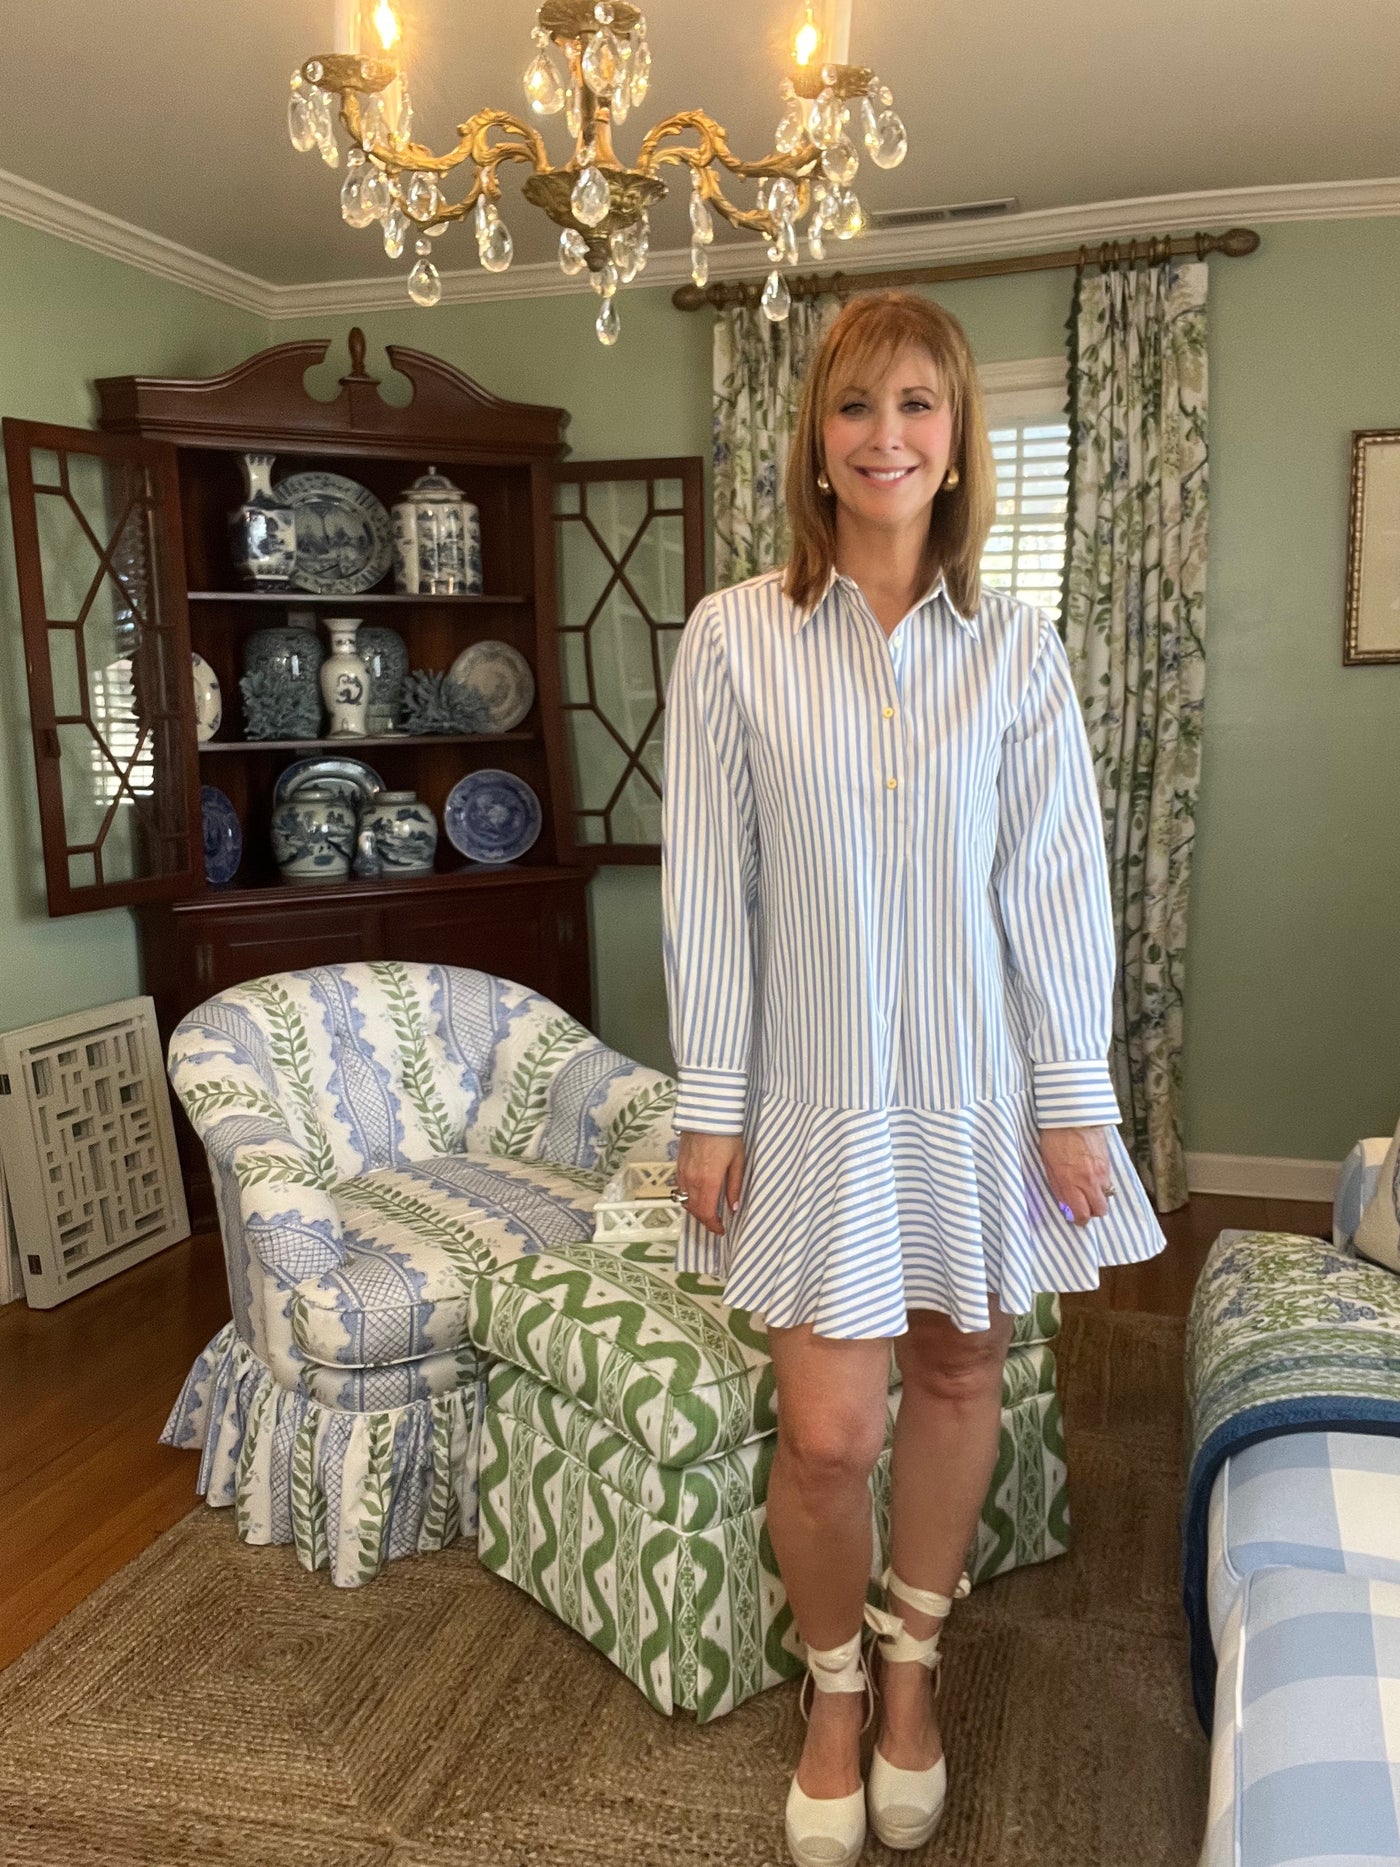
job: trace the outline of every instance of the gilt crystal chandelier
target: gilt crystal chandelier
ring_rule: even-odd
[[[803,221],[810,258],[821,261],[827,239],[849,240],[863,231],[867,219],[853,187],[860,164],[857,134],[877,167],[894,168],[904,159],[908,143],[890,91],[870,69],[848,64],[837,33],[825,45],[809,4],[794,41],[792,73],[781,85],[782,109],[771,153],[749,163],[731,153],[724,129],[702,110],[679,111],[648,130],[631,167],[617,155],[612,134],[647,95],[652,59],[644,16],[629,0],[543,0],[532,33],[536,52],[523,77],[529,109],[539,119],[562,114],[574,151],[560,166],[551,164],[543,138],[531,123],[505,110],[484,108],[458,127],[456,147],[440,156],[415,139],[400,24],[388,0],[378,0],[366,38],[378,39],[374,53],[361,49],[359,0],[337,0],[336,51],[312,58],[292,75],[287,128],[298,151],[317,150],[332,169],[343,161],[336,119],[348,135],[340,211],[351,227],[377,227],[391,259],[414,251],[406,286],[414,303],[431,307],[443,291],[431,241],[470,215],[483,268],[499,274],[511,265],[514,244],[500,212],[502,164],[527,165],[523,195],[559,227],[559,263],[566,276],[587,274],[601,302],[595,325],[600,342],[611,346],[621,333],[616,296],[647,264],[650,210],[668,192],[660,171],[671,166],[690,170],[691,275],[698,288],[707,283],[715,216],[764,240],[771,265],[760,304],[774,323],[787,318],[792,298],[782,270],[798,263],[798,227]],[[737,182],[758,184],[753,207],[742,206],[724,193],[724,171]],[[464,192],[449,200],[448,184],[459,168],[470,178]]]

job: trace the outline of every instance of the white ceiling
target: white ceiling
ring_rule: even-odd
[[[851,54],[890,82],[909,130],[910,157],[886,174],[863,161],[859,190],[869,208],[910,207],[1015,195],[1025,211],[1153,195],[1389,176],[1400,172],[1400,0],[885,0],[854,0]],[[5,104],[0,113],[0,168],[274,284],[398,275],[373,230],[351,231],[338,218],[339,174],[292,150],[283,128],[288,75],[305,57],[329,48],[333,0],[84,0],[8,0],[4,34]],[[652,93],[616,137],[624,159],[658,116],[700,106],[724,123],[737,153],[754,157],[770,148],[786,43],[799,9],[791,0],[651,0],[645,7],[655,60]],[[453,0],[402,0],[420,132],[441,149],[456,123],[485,105],[521,111],[534,4],[511,0],[489,7]],[[552,258],[555,235],[541,215],[518,200],[519,171],[507,176],[505,212],[522,263]],[[686,238],[682,192],[656,216],[653,248],[682,246]],[[475,265],[470,235],[454,229],[437,246],[444,267]],[[543,126],[554,160],[567,153],[561,118]]]

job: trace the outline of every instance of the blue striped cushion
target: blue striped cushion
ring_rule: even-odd
[[[1219,1654],[1208,1826],[1200,1867],[1377,1867],[1400,1860],[1400,1585],[1305,1569],[1260,1569],[1245,1578],[1225,1621]]]
[[[1218,1649],[1227,1614],[1246,1576],[1261,1568],[1284,1566],[1346,1574],[1400,1584],[1400,1436],[1358,1432],[1307,1432],[1281,1435],[1249,1446],[1227,1459],[1213,1487],[1209,1522],[1208,1593],[1212,1637]]]

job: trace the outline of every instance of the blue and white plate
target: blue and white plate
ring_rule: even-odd
[[[488,709],[488,723],[483,731],[506,732],[517,726],[528,714],[535,698],[535,682],[528,662],[513,646],[500,640],[486,640],[474,644],[460,652],[448,669],[446,680],[479,696]]]
[[[484,769],[465,776],[449,791],[443,814],[443,823],[450,843],[469,860],[485,863],[506,863],[515,860],[533,845],[542,829],[542,811],[538,797],[529,786],[513,774],[500,769]]]
[[[290,581],[293,589],[322,594],[352,595],[366,592],[383,579],[392,561],[392,524],[387,510],[368,488],[344,476],[319,470],[290,475],[274,487],[274,498],[294,510],[296,529],[296,564]]]
[[[274,785],[273,810],[306,786],[331,787],[357,812],[384,789],[384,781],[374,769],[363,761],[349,757],[326,755],[308,757],[294,762],[281,772]]]
[[[235,808],[226,794],[216,787],[205,785],[201,787],[201,801],[205,874],[208,882],[214,885],[223,885],[232,880],[240,865],[243,847],[242,830]]]
[[[195,709],[198,743],[204,743],[214,737],[222,722],[222,699],[220,682],[212,666],[201,654],[192,650],[192,674],[195,702]]]

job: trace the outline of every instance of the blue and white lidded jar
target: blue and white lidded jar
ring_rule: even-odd
[[[356,814],[340,788],[333,785],[308,785],[285,798],[274,810],[271,821],[271,838],[274,856],[281,874],[292,882],[332,881],[349,877],[356,833]]]
[[[407,488],[393,509],[395,580],[398,590],[410,594],[480,594],[483,588],[479,512],[456,485],[432,467]]]
[[[406,877],[431,874],[438,837],[438,823],[431,808],[417,799],[413,791],[381,791],[363,806],[359,820],[355,872],[362,876]]]
[[[295,513],[292,507],[278,500],[272,491],[271,472],[276,455],[249,453],[241,457],[246,485],[246,501],[228,515],[230,549],[234,568],[246,583],[255,588],[275,591],[288,589],[295,566],[297,547]]]

